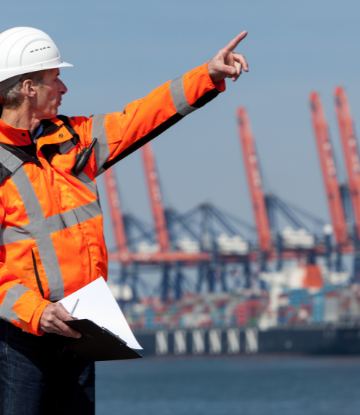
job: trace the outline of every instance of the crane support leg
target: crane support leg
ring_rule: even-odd
[[[200,263],[198,267],[198,277],[197,281],[196,288],[197,293],[200,293],[202,288],[202,285],[204,278],[205,269],[204,264]]]
[[[214,292],[215,290],[215,269],[214,264],[210,264],[212,263],[206,265],[206,274],[208,286],[208,291],[210,292]]]
[[[337,246],[337,248],[335,260],[335,270],[336,272],[340,272],[344,271],[343,261],[342,254],[340,246]]]
[[[179,300],[182,296],[183,290],[183,281],[184,277],[183,275],[181,263],[179,263],[176,265],[175,284],[175,299]]]
[[[354,247],[353,269],[353,282],[356,283],[360,283],[360,242],[356,232],[355,230],[354,235],[354,239],[353,243]]]
[[[138,264],[136,263],[134,263],[132,269],[132,278],[131,280],[132,296],[133,294],[132,299],[133,302],[137,302],[139,298],[138,291],[138,278],[139,280],[138,271]]]
[[[243,272],[245,281],[244,282],[245,288],[250,288],[251,284],[251,272],[250,263],[248,259],[243,263]]]
[[[221,264],[220,273],[220,277],[222,292],[228,292],[228,289],[226,275],[226,266],[223,262],[223,264]]]
[[[162,267],[162,273],[161,292],[161,298],[162,302],[166,303],[167,302],[169,298],[170,288],[170,265],[165,263]]]
[[[331,237],[333,237],[329,234],[326,234],[325,237],[325,255],[326,265],[329,270],[332,268],[332,262],[331,258],[332,252],[332,246]],[[340,254],[340,250],[338,245],[337,248],[337,255]]]
[[[283,267],[283,249],[282,236],[278,233],[276,242],[277,256],[277,262],[276,267],[277,271],[281,271]]]

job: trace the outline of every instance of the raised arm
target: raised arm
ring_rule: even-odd
[[[91,162],[92,168],[96,176],[100,174],[115,163],[127,156],[157,136],[195,110],[203,106],[225,90],[225,78],[230,78],[235,82],[240,75],[242,70],[248,71],[248,66],[244,56],[233,51],[242,39],[246,38],[247,32],[242,32],[225,47],[219,51],[211,61],[171,81],[167,82],[142,99],[133,102],[125,107],[124,111],[108,114],[98,114],[88,119],[80,117],[73,117],[71,121],[74,128],[87,146],[96,136],[95,157]]]

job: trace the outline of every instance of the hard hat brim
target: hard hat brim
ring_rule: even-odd
[[[65,67],[73,67],[73,65],[69,63],[65,62],[60,62],[62,63],[55,63],[53,64],[49,63],[45,65],[42,67],[37,66],[33,67],[29,66],[30,67],[24,68],[13,69],[6,71],[0,71],[0,82],[2,82],[8,79],[18,75],[23,75],[27,73],[35,72],[44,70],[60,68]]]
[[[66,67],[71,67],[75,66],[69,63],[64,62],[56,67],[59,67],[57,68]]]

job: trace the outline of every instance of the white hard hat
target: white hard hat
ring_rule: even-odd
[[[34,28],[24,27],[17,27],[8,30],[0,34],[0,91],[13,85],[20,79],[22,75],[27,73],[49,69],[74,66],[61,61],[60,54],[55,44],[47,34],[40,30]]]

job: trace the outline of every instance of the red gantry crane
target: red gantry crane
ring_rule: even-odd
[[[250,192],[260,248],[265,258],[273,259],[274,255],[274,248],[272,242],[271,232],[262,184],[258,160],[255,147],[254,140],[251,130],[250,123],[246,111],[244,107],[240,107],[237,112],[238,118],[238,123],[240,138],[246,170]],[[320,268],[315,264],[309,263],[304,266],[304,273],[303,282],[304,286],[313,286],[318,287],[322,286]],[[287,258],[297,258],[298,254],[290,250],[285,253]]]
[[[208,261],[210,258],[210,254],[206,253],[191,254],[180,251],[171,251],[171,250],[164,209],[162,202],[162,198],[155,161],[150,142],[148,143],[141,148],[141,151],[146,179],[150,203],[152,212],[154,227],[158,244],[161,252],[152,254],[152,258],[160,257],[161,259],[163,275],[162,280],[162,297],[163,301],[167,300],[169,289],[169,272],[171,263],[197,263],[201,261]],[[181,277],[180,271],[177,275]]]
[[[193,263],[199,261],[209,260],[210,256],[206,253],[191,254],[180,251],[171,251],[163,204],[162,203],[162,198],[154,156],[151,148],[151,144],[147,143],[141,150],[144,168],[148,190],[149,198],[152,212],[154,227],[158,244],[160,248],[159,252],[151,254],[151,258],[156,261],[165,262],[188,261],[189,263]]]
[[[265,256],[269,254],[273,248],[272,246],[271,233],[266,208],[264,195],[262,187],[262,182],[259,168],[258,159],[255,148],[253,135],[252,134],[249,120],[246,111],[244,107],[240,107],[237,112],[239,134],[242,148],[248,182],[257,231],[259,247]]]
[[[344,155],[347,172],[351,202],[352,200],[353,211],[358,239],[360,240],[360,162],[357,142],[354,131],[353,124],[347,99],[344,89],[341,87],[337,87],[334,92],[335,98],[336,112]]]
[[[200,261],[209,261],[211,255],[207,253],[201,253],[193,254],[180,251],[170,251],[170,245],[166,225],[164,211],[161,200],[161,195],[155,167],[155,161],[150,146],[143,152],[143,158],[151,203],[157,239],[160,248],[159,252],[150,253],[130,252],[127,245],[127,240],[121,208],[120,199],[116,179],[113,168],[108,169],[105,173],[105,186],[113,228],[117,251],[114,253],[109,253],[109,259],[119,261],[125,269],[130,264],[135,263],[142,265],[162,265],[163,274],[162,291],[162,300],[167,301],[169,292],[169,275],[170,265],[176,262],[191,266],[195,265]]]
[[[141,149],[153,219],[156,236],[160,251],[151,253],[130,252],[127,245],[127,240],[116,179],[113,168],[108,169],[105,173],[105,183],[107,196],[113,227],[117,250],[116,253],[109,253],[109,260],[117,260],[121,262],[122,266],[126,267],[131,263],[137,262],[140,265],[161,265],[163,273],[162,292],[162,300],[167,301],[169,290],[169,272],[171,264],[180,263],[191,266],[195,265],[201,261],[209,261],[211,257],[209,253],[202,252],[194,254],[180,251],[171,251],[161,194],[155,162],[150,143],[148,143]]]
[[[355,233],[353,237],[354,260],[353,277],[354,281],[359,282],[360,280],[360,168],[359,153],[349,106],[345,92],[342,87],[337,87],[334,92],[335,98],[336,111],[346,166],[347,171],[350,195],[353,209],[353,214],[355,222]]]
[[[104,180],[108,204],[109,206],[110,214],[113,226],[114,237],[116,242],[117,254],[120,260],[124,265],[128,264],[131,259],[128,249],[127,243],[127,239],[122,215],[120,199],[117,187],[117,183],[113,168],[113,166],[104,172]]]
[[[154,158],[150,147],[150,152],[146,152],[146,162],[144,156],[144,166],[149,190],[150,202],[151,203],[157,240],[160,247],[159,252],[149,253],[144,253],[130,252],[127,245],[127,240],[121,208],[121,204],[117,186],[117,182],[113,167],[105,171],[105,186],[113,227],[114,234],[117,250],[115,253],[109,253],[109,260],[117,260],[124,264],[135,261],[142,264],[152,264],[181,261],[185,261],[190,264],[194,264],[198,261],[207,261],[211,256],[207,253],[202,253],[192,254],[179,251],[170,251],[170,245],[166,225],[164,211],[161,200],[161,194],[157,177]]]
[[[319,96],[316,92],[312,92],[309,96],[312,121],[318,150],[327,199],[336,242],[339,247],[346,245],[348,241],[347,229],[344,211],[341,198],[340,189],[337,177],[337,172],[333,154],[333,149],[328,132],[328,128],[325,117],[321,101]]]
[[[141,148],[141,152],[147,185],[152,214],[155,233],[156,234],[157,242],[160,248],[160,252],[165,253],[170,252],[170,245],[162,199],[161,191],[156,168],[155,161],[150,143],[148,143]],[[162,265],[162,281],[161,296],[163,301],[167,302],[170,285],[170,264],[165,261]]]
[[[158,244],[161,252],[166,252],[170,251],[170,243],[166,223],[164,209],[162,203],[162,199],[158,176],[155,164],[155,161],[150,143],[148,143],[142,147],[141,150],[147,185],[152,213],[154,226]]]

